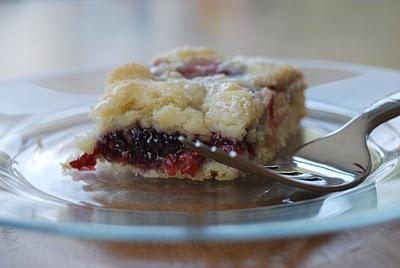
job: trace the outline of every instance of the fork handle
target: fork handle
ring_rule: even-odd
[[[368,135],[378,126],[383,123],[400,115],[400,91],[396,92],[391,94],[375,102],[364,110],[364,112],[349,122],[349,124],[356,124],[356,125],[360,124],[365,130]]]

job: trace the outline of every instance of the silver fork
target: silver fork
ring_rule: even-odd
[[[376,102],[370,106],[339,129],[325,137],[319,138],[303,145],[297,150],[288,163],[268,166],[262,166],[233,152],[227,153],[214,147],[210,147],[198,141],[192,141],[181,135],[179,140],[190,149],[197,152],[205,157],[235,168],[245,172],[272,179],[276,181],[310,191],[325,193],[349,189],[361,183],[369,174],[371,170],[371,159],[367,145],[367,139],[372,130],[382,123],[400,115],[400,92],[396,92]]]

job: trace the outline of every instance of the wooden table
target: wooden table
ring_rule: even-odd
[[[400,259],[399,251],[400,231],[400,220],[396,222],[355,230],[317,236],[291,239],[255,242],[210,244],[206,243],[166,244],[148,244],[83,240],[22,231],[9,228],[0,228],[0,267],[55,267],[59,268],[70,267],[78,268],[85,267],[223,267],[370,267],[399,267]]]
[[[162,1],[46,1],[34,2],[6,1],[0,4],[0,70],[0,80],[12,79],[36,74],[80,68],[89,68],[125,62],[131,59],[145,61],[155,53],[181,44],[209,45],[230,53],[327,59],[400,68],[400,15],[400,2],[395,0],[369,1],[367,5],[355,0],[325,1],[312,0],[294,1]],[[400,267],[400,221],[332,234],[283,240],[219,244],[193,243],[171,245],[97,241],[91,241],[23,231],[11,228],[0,228],[0,267],[101,267],[263,267],[270,266],[281,267]]]

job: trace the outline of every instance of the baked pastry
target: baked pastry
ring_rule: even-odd
[[[212,49],[204,48],[183,47],[171,51],[156,58],[151,65],[129,64],[117,68],[110,73],[106,80],[105,92],[100,101],[94,108],[91,115],[95,123],[94,129],[86,135],[76,139],[77,146],[82,153],[79,157],[68,163],[70,167],[82,170],[94,169],[97,161],[110,162],[116,170],[132,172],[147,177],[184,177],[196,180],[212,179],[227,180],[236,178],[243,173],[235,169],[205,158],[185,148],[178,139],[179,135],[184,135],[229,152],[234,151],[257,162],[264,164],[271,160],[298,128],[299,121],[305,113],[304,98],[305,85],[301,71],[288,64],[278,63],[261,58],[239,56],[231,58],[225,58]]]

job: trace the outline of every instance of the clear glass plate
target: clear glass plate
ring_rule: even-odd
[[[175,179],[146,179],[138,177],[113,175],[106,166],[91,172],[64,171],[61,165],[74,152],[73,137],[91,128],[86,106],[82,108],[64,108],[60,111],[37,115],[23,116],[21,120],[12,123],[4,117],[2,121],[3,135],[0,140],[0,218],[0,224],[87,238],[144,241],[174,241],[193,240],[212,241],[258,239],[320,233],[376,223],[400,217],[400,181],[398,155],[400,136],[396,120],[381,126],[373,132],[369,140],[369,146],[373,161],[373,172],[362,184],[353,189],[327,195],[319,195],[278,184],[268,180],[251,176],[228,182],[207,181],[203,182]],[[311,86],[308,98],[308,115],[302,122],[301,131],[282,155],[286,155],[299,144],[333,131],[342,125],[372,98],[373,94],[358,94],[359,87],[368,88],[366,81],[385,82],[388,91],[392,90],[390,83],[400,79],[400,75],[394,71],[351,65],[324,62],[291,60],[304,69]],[[67,74],[30,82],[43,86],[50,81],[55,89],[57,81],[64,86],[73,83]],[[91,77],[96,83],[104,78],[101,74],[97,76],[92,73]],[[85,80],[85,71],[72,76]]]

